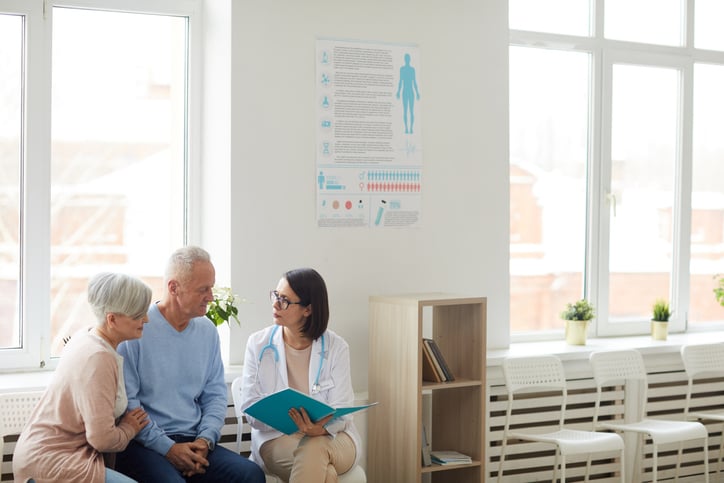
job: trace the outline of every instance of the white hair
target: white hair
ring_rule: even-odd
[[[192,273],[195,262],[211,262],[209,253],[204,249],[197,246],[185,246],[175,251],[169,259],[166,269],[165,276],[166,282],[174,279],[186,282]]]
[[[89,281],[88,290],[88,301],[99,325],[103,324],[107,313],[116,313],[128,316],[135,319],[142,317],[148,310],[152,296],[152,291],[146,283],[137,278],[121,273],[103,272],[96,275]]]

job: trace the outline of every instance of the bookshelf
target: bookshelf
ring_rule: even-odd
[[[436,293],[392,296],[373,296],[369,298],[369,399],[380,403],[375,410],[368,413],[368,428],[367,471],[369,481],[420,482],[427,473],[431,483],[464,483],[484,481],[485,441],[485,398],[486,297],[465,297]],[[472,463],[452,466],[423,466],[421,461],[422,415],[423,393],[431,395],[432,428],[428,428],[432,450],[455,450],[472,457]],[[437,343],[456,379],[450,382],[428,382],[422,380],[422,357],[423,317],[430,314],[431,336]]]

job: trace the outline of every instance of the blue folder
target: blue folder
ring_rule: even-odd
[[[288,413],[290,409],[303,407],[312,421],[317,421],[332,414],[337,418],[367,408],[377,403],[373,403],[359,406],[335,408],[315,399],[310,396],[291,388],[288,388],[267,396],[248,407],[244,412],[248,415],[264,423],[285,434],[292,434],[298,431],[298,427],[291,418]]]

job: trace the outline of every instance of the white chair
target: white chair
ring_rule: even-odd
[[[498,475],[498,481],[502,479],[505,454],[508,440],[513,439],[552,444],[557,448],[552,481],[557,481],[557,474],[560,458],[561,476],[561,483],[566,483],[566,457],[574,455],[588,455],[585,478],[588,482],[592,454],[618,452],[620,465],[620,481],[625,483],[624,446],[623,438],[615,433],[598,432],[564,428],[567,399],[567,385],[561,361],[558,357],[551,355],[531,357],[508,358],[503,361],[503,368],[508,395],[508,400]],[[560,411],[556,429],[551,431],[510,430],[516,394],[538,392],[548,397],[552,391],[560,392]],[[535,404],[527,397],[527,405]]]
[[[688,418],[692,419],[716,421],[724,423],[724,398],[717,407],[704,410],[693,410],[692,406],[697,407],[692,402],[693,387],[695,379],[701,379],[707,377],[724,377],[724,344],[720,343],[710,344],[686,345],[681,347],[681,354],[688,380],[688,384],[685,409],[685,413]],[[719,455],[717,465],[717,475],[721,472],[722,455],[724,451],[724,424],[723,431],[720,441]]]
[[[242,377],[240,376],[232,381],[231,389],[234,406],[235,415],[237,419],[237,452],[241,452],[242,448],[242,441],[244,424],[244,415],[241,409],[242,399]],[[359,465],[355,465],[352,469],[339,476],[338,482],[342,483],[367,483],[366,475],[364,471]],[[273,483],[282,482],[276,476],[266,474],[267,483]]]
[[[32,412],[35,406],[43,394],[42,390],[34,392],[10,393],[0,393],[0,460],[2,460],[4,453],[4,437],[10,435],[19,435],[24,427]]]
[[[679,443],[679,450],[674,477],[678,479],[681,457],[681,446],[683,442],[703,440],[705,481],[709,482],[708,459],[708,431],[700,422],[655,419],[647,418],[648,385],[646,369],[641,354],[635,350],[616,351],[594,352],[589,356],[597,388],[597,393],[594,417],[597,427],[623,432],[631,432],[637,436],[637,442],[634,475],[641,475],[641,465],[643,440],[646,435],[651,439],[653,448],[652,473],[653,482],[657,482],[658,451],[661,445],[671,443]],[[639,411],[637,415],[625,414],[624,419],[600,421],[603,388],[610,388],[615,386],[623,389],[621,405]],[[637,404],[629,403],[635,392]],[[635,388],[632,383],[638,383]]]

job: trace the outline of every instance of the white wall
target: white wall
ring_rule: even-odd
[[[508,341],[508,199],[507,2],[500,0],[370,0],[360,1],[338,0],[211,0],[231,10],[230,154],[231,160],[230,280],[236,292],[253,302],[242,307],[243,329],[232,331],[232,362],[241,363],[247,334],[271,323],[268,293],[285,270],[302,266],[313,266],[325,277],[330,292],[331,310],[330,326],[350,343],[355,391],[367,390],[368,328],[368,295],[437,291],[488,296],[489,347],[504,347]],[[422,140],[424,155],[421,228],[389,230],[317,228],[315,217],[315,42],[318,37],[419,44],[422,67],[417,75],[422,98],[415,108],[423,110]],[[214,119],[206,106],[205,139],[213,139],[214,123],[225,123],[224,106],[217,106],[221,117]],[[224,245],[207,232],[202,234],[202,243],[224,252]],[[205,91],[214,91],[214,69],[205,74]],[[214,155],[213,147],[204,146],[205,156]]]

